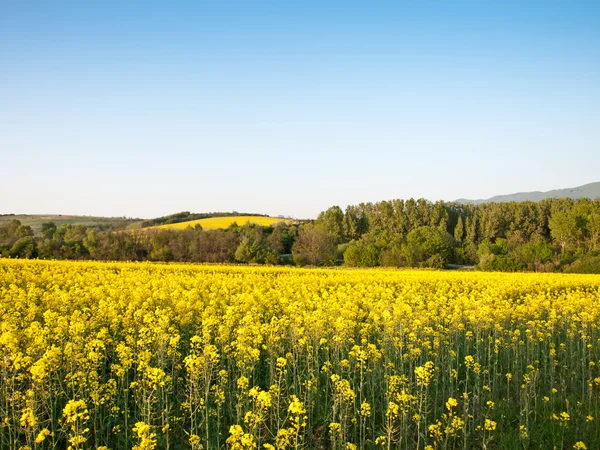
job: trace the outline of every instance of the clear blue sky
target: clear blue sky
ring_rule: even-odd
[[[311,217],[330,206],[408,197],[451,200],[461,197],[484,198],[497,194],[568,187],[600,180],[600,1],[554,0],[339,2],[314,1],[227,2],[0,1],[0,213],[50,213],[150,217],[181,211],[241,211]]]

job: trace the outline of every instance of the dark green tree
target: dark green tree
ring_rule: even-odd
[[[422,264],[434,256],[438,256],[446,264],[453,260],[453,254],[454,242],[452,237],[446,232],[441,230],[437,227],[427,226],[423,226],[415,229],[410,232],[407,237],[406,244],[410,252],[413,256],[413,263],[418,264]]]
[[[344,214],[339,206],[334,206],[320,213],[315,223],[315,225],[323,230],[335,238],[337,243],[343,242],[344,236]]]
[[[42,223],[41,231],[43,236],[48,239],[52,239],[57,229],[57,227],[55,223],[50,221],[51,222],[46,222]]]

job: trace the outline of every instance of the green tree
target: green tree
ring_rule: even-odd
[[[50,221],[51,222],[46,222],[42,223],[42,228],[41,228],[43,236],[48,239],[52,239],[57,229],[57,227],[55,223]]]
[[[278,262],[279,256],[278,252],[270,246],[268,242],[263,236],[252,235],[250,236],[244,236],[236,250],[235,255],[235,260],[240,262],[265,264],[275,264]]]
[[[173,253],[170,247],[171,235],[172,234],[170,230],[166,229],[167,230],[159,230],[153,234],[150,240],[151,246],[151,250],[149,256],[150,260],[161,261],[170,261],[174,259]]]
[[[548,271],[547,263],[551,261],[554,255],[551,248],[547,243],[544,238],[537,236],[535,238],[516,247],[510,252],[510,256],[516,261],[525,266],[530,270],[539,271]]]
[[[421,264],[435,255],[438,255],[446,263],[452,262],[454,242],[452,238],[448,233],[441,230],[437,227],[427,226],[423,226],[415,229],[410,232],[407,237],[407,246],[413,257],[413,263]]]
[[[600,212],[594,212],[589,216],[587,226],[589,234],[590,250],[596,250],[600,249]]]
[[[27,258],[33,258],[37,256],[37,246],[35,241],[33,237],[29,236],[25,236],[17,240],[12,246],[10,250],[10,257]]]
[[[578,238],[578,223],[577,218],[570,210],[563,210],[553,214],[549,221],[550,232],[552,237],[561,248],[561,254],[564,254],[566,249],[572,246],[574,246]]]
[[[400,237],[396,236],[390,240],[390,242],[381,250],[380,261],[380,265],[388,267],[404,267],[412,265],[412,261],[410,253],[407,246],[405,245]]]
[[[268,237],[269,245],[280,254],[290,254],[297,232],[297,225],[289,225],[283,222],[274,225],[272,233]]]
[[[380,256],[381,250],[373,236],[367,234],[360,239],[351,242],[344,253],[344,262],[351,267],[372,267],[380,265]]]
[[[344,236],[344,240],[348,242],[356,239],[360,239],[361,236],[368,231],[368,221],[363,209],[364,208],[353,206],[348,206],[345,211],[343,223]]]
[[[315,225],[334,237],[339,244],[344,240],[344,214],[339,206],[334,206],[320,213],[315,223]]]
[[[454,230],[454,239],[458,242],[462,242],[464,237],[465,232],[463,218],[462,220],[462,216],[459,216],[457,224]]]
[[[477,244],[479,237],[477,216],[468,216],[466,222],[466,242],[473,244]]]

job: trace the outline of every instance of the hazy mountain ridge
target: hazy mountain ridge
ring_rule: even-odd
[[[595,182],[580,186],[569,188],[551,190],[546,192],[537,191],[529,192],[523,192],[511,194],[499,195],[486,199],[480,199],[474,200],[461,198],[454,201],[457,203],[469,203],[476,204],[489,203],[533,201],[535,202],[550,198],[596,198],[600,197],[600,182]]]

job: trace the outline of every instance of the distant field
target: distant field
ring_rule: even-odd
[[[180,229],[184,229],[188,227],[193,227],[199,224],[205,230],[209,229],[226,228],[235,222],[240,226],[250,222],[263,226],[267,226],[282,222],[290,223],[292,220],[275,217],[253,216],[232,216],[228,217],[215,217],[190,221],[172,224],[167,224],[151,228],[159,228],[163,229],[167,228]]]
[[[0,225],[15,220],[19,220],[21,224],[30,226],[36,235],[41,235],[41,230],[43,222],[52,222],[58,227],[68,224],[75,225],[95,226],[100,225],[124,226],[135,223],[140,221],[140,219],[135,219],[119,217],[105,217],[83,216],[70,215],[50,214],[40,214],[24,215],[0,215]]]

